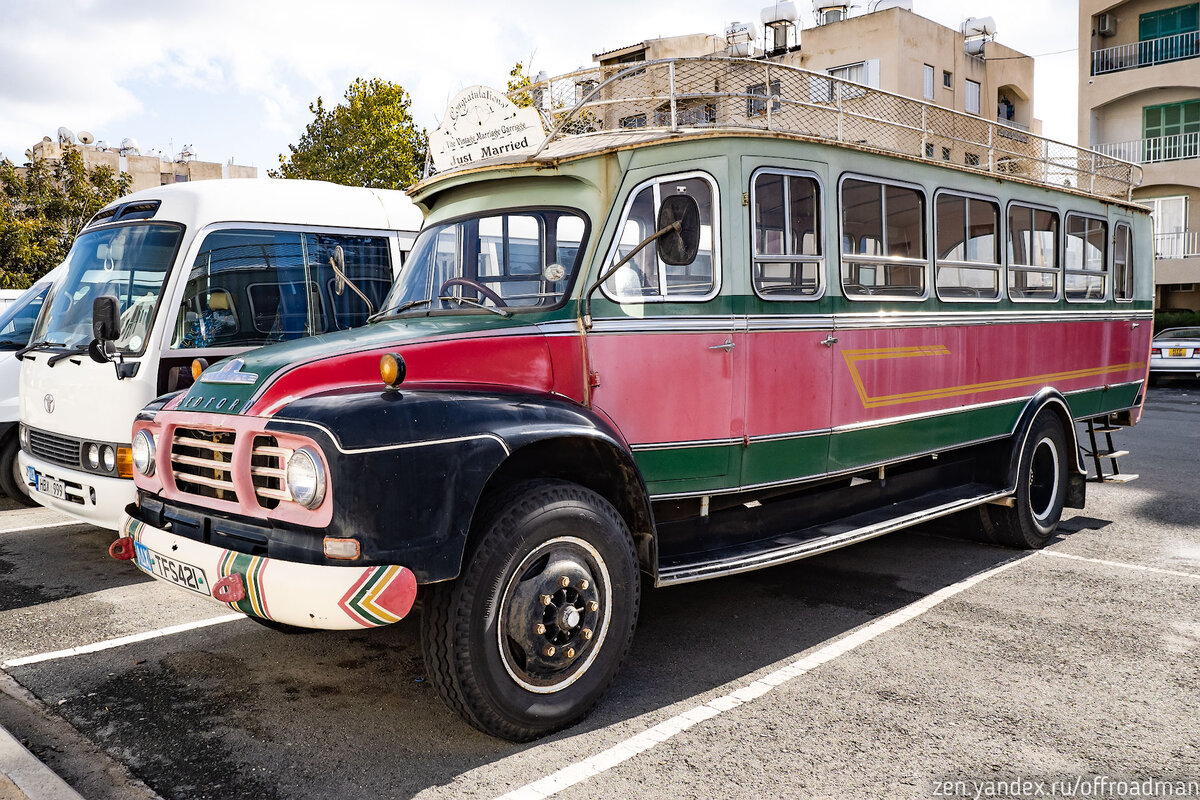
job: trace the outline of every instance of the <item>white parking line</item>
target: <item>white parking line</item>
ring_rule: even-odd
[[[79,520],[68,520],[59,522],[35,524],[5,529],[0,529],[0,533],[15,533],[52,528],[89,525],[90,523]]]
[[[163,628],[143,633],[129,635],[95,643],[31,656],[16,658],[0,663],[0,668],[5,669],[101,651],[143,641],[234,621],[247,618],[242,614],[230,614],[224,616],[206,619]]]
[[[1042,555],[1065,559],[1075,560],[1108,566],[1187,578],[1194,580],[1200,580],[1200,574],[1141,565],[1127,562],[1122,562],[1091,558],[1048,550],[1036,551]]]
[[[897,610],[818,650],[718,698],[694,707],[593,756],[565,767],[550,775],[501,796],[498,800],[541,800],[608,770],[670,739],[679,733],[697,724],[766,694],[775,688],[802,675],[919,616],[954,596],[1010,568],[1029,555],[1022,554],[985,571],[943,588],[917,601]]]

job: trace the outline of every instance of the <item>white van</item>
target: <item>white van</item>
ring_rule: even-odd
[[[53,282],[64,270],[60,265],[7,303],[0,314],[0,490],[11,498],[29,505],[29,489],[22,477],[17,456],[19,448],[17,431],[19,420],[18,394],[21,363],[15,354],[26,346],[46,295]]]
[[[20,473],[37,502],[102,527],[116,529],[123,507],[134,500],[129,432],[136,413],[154,397],[191,385],[194,360],[215,361],[252,347],[360,326],[380,308],[421,224],[422,214],[403,192],[340,186],[324,182],[285,180],[221,180],[163,186],[123,197],[98,212],[77,238],[65,262],[65,272],[51,289],[27,347],[17,354],[24,359],[20,384]],[[103,296],[116,297],[121,331],[107,354],[93,348],[93,302]]]

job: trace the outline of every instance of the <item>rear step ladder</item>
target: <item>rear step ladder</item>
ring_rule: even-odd
[[[1113,433],[1119,431],[1121,427],[1113,424],[1108,417],[1087,419],[1090,450],[1085,448],[1085,456],[1091,457],[1096,474],[1088,476],[1087,481],[1121,483],[1128,482],[1138,478],[1137,474],[1121,473],[1118,460],[1122,456],[1129,455],[1128,451],[1115,449],[1112,438]],[[1097,440],[1097,434],[1103,434],[1105,441],[1105,449],[1100,449]],[[1111,466],[1111,471],[1106,472],[1101,459],[1107,459]]]

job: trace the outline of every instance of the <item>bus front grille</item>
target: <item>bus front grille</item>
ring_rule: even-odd
[[[177,428],[171,440],[171,454],[172,472],[176,485],[181,492],[206,497],[234,502],[238,500],[233,481],[233,468],[232,460],[236,433],[230,430],[212,430]]]
[[[276,437],[265,435],[257,435],[254,440],[251,463],[251,475],[259,505],[264,508],[271,509],[277,508],[281,500],[289,500],[290,496],[286,489],[286,463],[292,452],[290,449],[279,447]]]
[[[32,455],[52,463],[77,469],[81,466],[80,458],[82,442],[78,439],[32,428],[28,428],[29,436],[29,450]]]

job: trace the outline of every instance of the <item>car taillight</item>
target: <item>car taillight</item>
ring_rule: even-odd
[[[1151,356],[1161,356],[1161,348],[1152,348],[1151,351]]]

